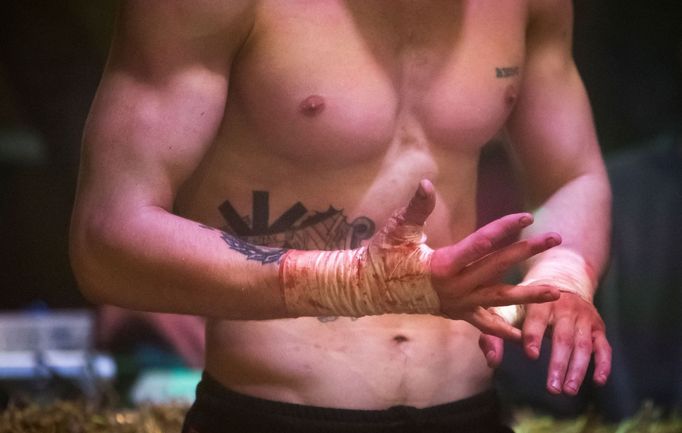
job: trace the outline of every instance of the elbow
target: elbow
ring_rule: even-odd
[[[111,286],[111,270],[112,266],[110,249],[107,232],[98,224],[79,222],[75,217],[71,225],[69,236],[69,257],[71,268],[79,289],[86,300],[94,304],[116,304],[112,296],[114,292]]]
[[[96,259],[96,255],[92,253],[95,248],[92,241],[84,232],[88,231],[80,227],[75,227],[72,225],[69,238],[69,258],[72,271],[77,283],[79,290],[86,300],[94,304],[102,304],[107,303],[104,288],[102,287],[101,268]]]

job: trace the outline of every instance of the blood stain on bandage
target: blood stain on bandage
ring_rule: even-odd
[[[325,101],[323,97],[318,95],[311,95],[302,101],[299,107],[300,111],[306,116],[311,117],[315,116],[323,111],[325,107]]]

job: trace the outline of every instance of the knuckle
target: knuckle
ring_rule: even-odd
[[[515,265],[519,261],[518,257],[514,253],[516,251],[511,251],[506,254],[502,254],[496,259],[495,264],[496,268],[495,273],[503,273],[509,268]]]
[[[513,299],[510,293],[503,291],[495,291],[493,295],[492,294],[491,299],[496,305],[500,305],[507,304]]]
[[[601,350],[603,353],[603,354],[609,358],[611,358],[612,354],[612,347],[610,346],[607,342]]]
[[[575,343],[575,348],[581,351],[590,352],[592,351],[592,343],[589,339],[579,338]]]
[[[600,360],[595,363],[597,369],[602,370],[608,370],[610,366],[610,363],[606,360]]]
[[[573,336],[570,332],[562,331],[554,331],[553,337],[554,343],[558,345],[570,347],[574,346],[574,340]]]
[[[491,274],[496,275],[504,275],[511,268],[520,262],[526,257],[520,257],[515,250],[511,249],[506,249],[495,254],[491,258]]]
[[[539,339],[536,334],[532,334],[529,332],[525,332],[523,336],[523,343],[526,345],[537,345],[539,341]]]
[[[492,248],[492,243],[490,239],[484,235],[480,233],[472,239],[471,246],[471,250],[478,255],[482,255],[488,252]]]

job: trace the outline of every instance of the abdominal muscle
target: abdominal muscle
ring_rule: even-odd
[[[206,369],[209,374],[229,389],[248,395],[272,400],[326,407],[354,409],[383,409],[398,405],[425,407],[454,401],[471,396],[490,387],[491,372],[478,346],[479,331],[466,322],[425,315],[384,315],[358,318],[307,318],[261,321],[231,321],[212,319],[207,322]],[[364,169],[353,169],[353,176],[335,172],[333,176],[311,169],[301,170],[291,186],[278,176],[268,176],[254,180],[243,175],[239,169],[232,170],[225,180],[225,171],[207,169],[203,185],[221,185],[206,195],[198,194],[206,188],[187,189],[190,199],[181,208],[182,213],[206,224],[220,228],[225,222],[212,217],[211,209],[228,196],[241,214],[249,214],[251,189],[260,188],[271,193],[270,218],[276,218],[295,200],[300,200],[309,210],[323,210],[330,206],[343,210],[350,221],[358,217],[366,217],[375,222],[377,231],[394,210],[406,204],[422,178],[432,179],[437,191],[436,207],[425,227],[429,246],[436,248],[458,241],[472,231],[475,223],[474,199],[477,156],[472,153],[455,151],[436,157],[428,146],[419,151],[409,151],[401,143],[394,143],[398,150],[388,152],[390,163],[370,164]],[[222,162],[233,158],[226,155],[214,155],[215,167],[233,166],[250,167],[251,164],[229,164]],[[320,191],[334,192],[321,199]],[[342,188],[338,188],[338,179],[346,179]]]
[[[209,321],[207,328],[207,372],[225,386],[235,391],[266,399],[318,406],[354,409],[383,409],[398,405],[426,407],[458,400],[489,388],[491,372],[477,346],[479,332],[466,322],[421,315],[384,315],[356,319],[344,318],[306,318],[266,321]]]

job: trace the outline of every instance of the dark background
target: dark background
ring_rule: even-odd
[[[0,242],[1,253],[0,282],[3,294],[0,309],[18,309],[42,303],[54,308],[84,306],[85,302],[78,292],[69,266],[67,254],[67,233],[77,174],[81,130],[101,73],[111,32],[116,1],[111,0],[83,1],[61,1],[9,0],[0,5]]]
[[[580,399],[550,398],[544,391],[548,351],[537,363],[528,363],[517,348],[509,348],[498,374],[498,386],[511,402],[544,408],[554,414],[572,416],[594,403],[603,415],[614,419],[632,415],[645,398],[664,408],[682,403],[682,259],[682,223],[682,131],[682,0],[637,1],[607,0],[575,0],[575,58],[591,99],[599,137],[614,181],[614,253],[612,263],[628,262],[628,266],[611,267],[596,299],[614,347],[614,372],[606,389],[594,390],[586,383]],[[78,291],[69,266],[67,251],[68,224],[75,190],[82,128],[105,61],[117,0],[7,0],[0,4],[0,250],[1,310],[80,308],[89,306]],[[488,165],[481,175],[483,190],[497,192],[481,199],[482,221],[516,208],[515,192],[508,181],[506,159],[498,150],[483,152]],[[671,141],[670,154],[656,150],[662,135]]]
[[[77,290],[67,259],[67,232],[76,179],[81,130],[105,60],[116,4],[114,0],[10,1],[0,5],[0,237],[2,252],[0,280],[3,294],[0,309],[22,309],[40,304],[55,308],[84,306],[85,302]],[[638,145],[661,131],[678,127],[682,118],[681,27],[682,17],[680,1],[631,2],[614,0],[600,1],[576,0],[575,56],[592,101],[600,141],[607,156]]]

